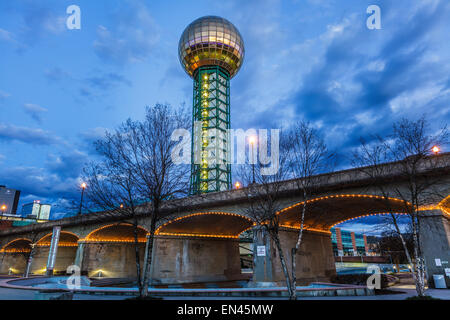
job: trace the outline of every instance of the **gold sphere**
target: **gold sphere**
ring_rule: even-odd
[[[202,66],[219,66],[227,70],[231,78],[238,72],[243,62],[245,53],[243,39],[236,27],[226,19],[215,16],[205,16],[194,21],[186,27],[179,41],[179,56],[180,62],[189,76],[193,77],[195,70]]]

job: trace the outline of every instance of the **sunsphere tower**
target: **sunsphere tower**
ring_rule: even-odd
[[[179,59],[186,72],[194,80],[193,93],[193,114],[191,172],[191,193],[196,194],[227,190],[231,188],[230,138],[227,134],[227,129],[230,129],[230,79],[239,71],[244,59],[244,45],[242,37],[236,27],[226,19],[215,16],[205,16],[194,21],[186,27],[179,41]]]

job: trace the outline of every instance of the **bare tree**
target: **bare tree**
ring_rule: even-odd
[[[448,132],[445,126],[439,130],[433,135],[429,134],[430,130],[428,122],[424,116],[416,121],[411,121],[405,118],[393,124],[393,133],[385,138],[378,136],[371,145],[362,140],[360,149],[355,152],[353,163],[359,167],[361,172],[366,174],[381,193],[387,210],[390,214],[391,221],[400,239],[408,261],[413,267],[413,275],[418,296],[424,296],[425,280],[425,269],[424,260],[420,244],[420,223],[421,219],[420,208],[428,204],[429,199],[437,196],[439,192],[437,187],[441,182],[441,177],[431,174],[440,164],[440,156],[430,156],[433,145],[444,145],[448,143]],[[412,253],[408,248],[404,233],[400,227],[397,215],[393,213],[391,202],[388,197],[392,195],[402,200],[404,212],[408,218],[408,230],[412,233],[413,245]],[[385,179],[390,176],[400,176],[407,186],[403,188],[394,185],[389,186],[391,193],[385,183]]]
[[[139,192],[132,175],[130,168],[126,167],[127,163],[119,161],[114,161],[114,165],[110,162],[116,154],[116,146],[120,146],[121,135],[117,133],[113,135],[107,134],[102,143],[97,143],[102,148],[98,148],[98,152],[103,156],[103,161],[99,163],[91,163],[84,168],[83,179],[88,184],[87,195],[88,207],[103,211],[104,213],[118,215],[131,219],[131,223],[133,227],[137,281],[137,285],[139,289],[139,296],[142,297],[144,290],[143,279],[141,269],[141,259],[139,238],[138,215],[139,204],[143,202],[143,198]]]
[[[313,128],[309,122],[299,121],[292,126],[288,133],[288,164],[297,189],[302,193],[303,199],[303,203],[300,220],[300,227],[297,240],[295,247],[291,249],[291,268],[293,289],[291,299],[296,299],[296,260],[298,251],[301,245],[304,227],[305,217],[309,208],[308,201],[313,193],[317,180],[314,176],[333,169],[334,159],[334,154],[329,151],[323,139],[317,130]]]
[[[148,295],[149,277],[156,225],[160,219],[160,209],[163,201],[185,195],[188,191],[189,173],[189,165],[175,164],[172,160],[172,151],[178,141],[172,141],[172,135],[175,129],[186,129],[190,127],[190,120],[185,109],[175,110],[168,105],[157,104],[153,107],[147,107],[145,121],[133,121],[129,119],[125,122],[113,133],[107,133],[105,138],[96,142],[96,147],[103,159],[103,164],[88,167],[87,171],[89,178],[90,189],[89,193],[92,200],[99,204],[111,214],[122,214],[133,219],[135,242],[138,243],[137,215],[150,215],[150,226],[146,244],[144,264],[141,275],[138,248],[136,248],[136,260],[140,293],[141,298]],[[145,204],[137,205],[141,202]]]
[[[265,174],[264,170],[266,166],[258,162],[254,164],[249,164],[241,165],[238,171],[238,174],[246,187],[242,189],[247,199],[248,205],[244,209],[249,217],[251,217],[256,223],[264,229],[274,243],[277,250],[281,266],[284,274],[289,295],[292,295],[292,282],[289,273],[279,235],[280,227],[280,221],[278,212],[283,208],[280,202],[283,191],[284,180],[288,177],[288,173],[286,144],[282,135],[280,146],[278,162],[278,170],[273,174]]]

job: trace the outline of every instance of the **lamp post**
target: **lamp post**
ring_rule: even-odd
[[[241,185],[239,184],[241,183],[237,182],[235,184],[235,188],[238,189],[239,189]]]
[[[2,213],[2,215],[4,215],[7,208],[7,206],[6,205],[2,205],[1,207]]]
[[[81,185],[82,192],[81,195],[80,205],[78,215],[81,215],[82,211],[82,205],[84,193],[84,189],[85,190],[87,186],[86,183],[83,182]]]
[[[433,145],[432,152],[436,155],[440,152],[440,148],[439,147],[435,145],[434,147]]]
[[[255,184],[255,157],[254,146],[256,138],[252,136],[252,137],[249,138],[249,142],[251,146],[252,154],[252,172],[253,180],[252,184]]]

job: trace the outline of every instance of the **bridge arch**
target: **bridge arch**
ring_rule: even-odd
[[[445,214],[449,217],[450,217],[450,195],[448,195],[448,196],[441,200],[436,207],[436,209],[439,209]]]
[[[145,248],[146,237],[149,233],[143,226],[137,226],[138,238],[138,246],[135,245],[134,226],[130,223],[114,223],[102,226],[92,231],[83,239],[79,242],[81,247],[80,254],[83,262],[81,269],[82,273],[86,273],[90,276],[95,277],[132,278],[136,277],[137,272],[136,263],[136,248],[139,252],[141,271],[144,264]]]
[[[202,237],[213,238],[238,238],[240,234],[254,225],[253,220],[245,216],[239,214],[226,212],[217,212],[203,212],[193,213],[180,217],[175,218],[163,224],[156,229],[155,234],[162,236]]]
[[[58,248],[56,252],[56,257],[53,270],[54,274],[65,274],[68,267],[74,263],[78,245],[79,237],[74,233],[67,231],[61,230],[58,244]],[[33,251],[33,258],[30,270],[31,274],[45,274],[46,272],[47,265],[52,237],[52,233],[47,233],[35,243],[35,248]]]
[[[114,224],[109,224],[98,228],[90,232],[82,241],[85,242],[100,242],[123,243],[135,243],[134,232],[134,226],[129,223],[116,223]],[[138,243],[145,243],[147,234],[149,234],[148,230],[141,226],[138,226]]]
[[[75,234],[71,232],[65,231],[61,231],[60,234],[59,242],[58,243],[58,247],[75,247],[79,244],[77,244],[79,237]],[[45,235],[36,242],[36,246],[41,247],[49,247],[51,243],[52,235],[52,233],[50,233]]]
[[[306,201],[307,211],[305,218],[305,223],[304,228],[307,230],[328,232],[333,226],[346,221],[358,218],[391,213],[402,214],[409,211],[410,204],[400,199],[390,197],[386,198],[382,196],[365,194],[339,194],[314,198]],[[285,208],[278,212],[280,219],[280,225],[287,228],[299,229],[300,225],[301,211],[306,202],[302,201]]]
[[[0,249],[0,253],[26,253],[31,251],[31,245],[32,241],[29,239],[25,238],[19,238],[11,241],[6,244]]]
[[[9,242],[0,249],[0,274],[23,274],[26,267],[26,263],[28,255],[31,251],[31,247],[32,241],[26,238],[19,238],[13,240]]]

